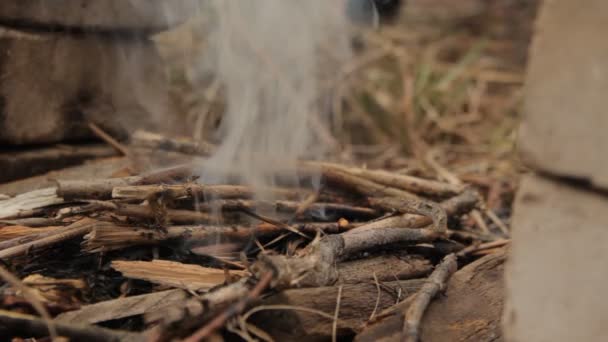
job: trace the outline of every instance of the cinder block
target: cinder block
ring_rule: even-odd
[[[86,122],[91,121],[116,134],[123,134],[134,128],[152,129],[159,126],[166,127],[171,111],[168,96],[168,85],[163,64],[154,44],[146,39],[108,39],[102,35],[88,34],[75,35],[56,33],[25,33],[20,31],[0,29],[0,144],[38,144],[80,139],[92,136]]]
[[[608,195],[535,176],[526,176],[523,180],[515,202],[511,251],[506,270],[507,308],[504,316],[505,334],[508,341],[521,342],[539,342],[606,341],[608,337],[608,299],[604,292],[608,283]]]
[[[535,168],[552,174],[587,179],[595,186],[608,189],[608,159],[606,155],[608,148],[608,116],[606,112],[608,105],[608,40],[605,35],[608,30],[608,0],[591,0],[583,2],[567,0],[545,0],[536,25],[536,32],[531,49],[525,89],[524,113],[519,134],[519,144],[524,160]]]
[[[6,25],[47,29],[53,29],[66,28],[93,31],[127,31],[154,32],[161,31],[185,21],[189,17],[196,13],[199,8],[200,0],[3,0],[0,9],[0,23]]]

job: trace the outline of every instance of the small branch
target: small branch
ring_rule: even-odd
[[[84,236],[83,246],[84,252],[93,253],[115,250],[140,245],[157,245],[167,241],[181,239],[193,242],[203,242],[221,236],[227,239],[242,241],[249,240],[252,236],[265,237],[274,237],[286,232],[283,228],[271,224],[263,223],[252,227],[240,225],[231,226],[227,225],[170,226],[165,228],[165,232],[158,230],[126,226],[110,225],[99,226],[92,229],[90,233]],[[320,231],[328,233],[338,233],[352,228],[352,226],[339,223],[295,223],[290,226],[306,234],[315,234]]]
[[[496,248],[501,247],[507,245],[512,241],[509,239],[502,239],[494,241],[480,244],[474,244],[465,248],[457,253],[457,257],[461,258],[469,256],[477,252]]]
[[[370,198],[368,199],[371,205],[377,208],[380,208],[389,211],[396,211],[402,213],[408,213],[422,215],[428,217],[433,221],[434,229],[439,232],[447,232],[447,215],[444,209],[438,204],[434,202],[408,198],[397,198],[385,197],[383,198]]]
[[[246,210],[253,211],[260,207],[273,209],[278,212],[291,213],[298,217],[304,214],[312,216],[313,213],[326,213],[326,215],[335,215],[343,217],[355,217],[364,220],[378,217],[382,214],[374,209],[358,206],[353,206],[346,204],[321,202],[308,204],[305,206],[301,206],[301,203],[294,201],[288,201],[280,200],[273,202],[248,200],[234,199],[228,199],[224,200],[214,200],[200,204],[197,208],[202,211],[208,212],[213,210],[234,211],[239,211]]]
[[[196,141],[189,139],[183,139],[171,138],[158,134],[146,131],[138,130],[131,136],[131,144],[136,147],[141,147],[149,149],[171,151],[200,156],[208,156],[212,154],[215,149],[215,146],[207,142],[201,141]]]
[[[164,194],[172,198],[190,198],[197,197],[203,199],[225,199],[252,198],[255,194],[255,189],[247,186],[233,185],[213,185],[191,184],[182,184],[180,185],[150,185],[128,186],[115,187],[112,192],[112,197],[116,198],[135,199],[144,200],[152,196]],[[309,193],[310,191],[299,189],[273,188],[267,190],[278,198],[282,198],[294,200]]]
[[[118,152],[124,156],[129,155],[129,151],[126,147],[111,136],[94,123],[90,122],[88,124],[89,128],[93,131],[93,133],[101,139],[108,144]]]
[[[464,190],[464,186],[442,182],[406,175],[391,172],[383,170],[372,170],[336,164],[313,162],[308,162],[307,165],[316,165],[323,168],[340,171],[356,176],[361,177],[379,184],[418,194],[423,194],[442,197],[459,194]]]
[[[135,185],[155,184],[184,179],[192,174],[192,166],[188,164],[165,169],[157,170],[138,176],[104,179],[82,180],[56,180],[57,186],[57,195],[65,200],[90,199],[95,199],[100,200],[112,198],[112,192],[114,188]]]
[[[429,277],[426,282],[413,299],[411,304],[405,314],[405,318],[402,335],[404,341],[411,342],[417,342],[419,339],[419,329],[422,317],[431,300],[441,291],[445,289],[448,280],[457,269],[457,257],[453,254],[446,256]]]

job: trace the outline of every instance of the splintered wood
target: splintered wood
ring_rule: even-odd
[[[126,341],[136,340],[165,341],[181,339],[195,341],[222,333],[227,339],[300,340],[359,337],[364,340],[374,323],[391,313],[400,313],[400,322],[390,335],[412,341],[418,340],[426,308],[439,293],[451,285],[449,279],[458,266],[471,262],[480,254],[491,254],[509,241],[466,225],[468,214],[482,207],[483,197],[472,187],[382,170],[373,170],[338,164],[302,161],[298,166],[299,184],[278,181],[275,186],[263,190],[274,199],[259,200],[254,189],[232,174],[228,184],[204,184],[196,178],[199,165],[187,164],[124,178],[55,181],[55,186],[3,199],[0,204],[0,257],[23,281],[23,287],[31,288],[55,319],[59,335],[74,339]],[[21,288],[5,288],[0,325],[20,331],[29,326],[32,335],[20,332],[22,338],[48,336],[43,319],[31,316],[38,314]],[[170,149],[180,153],[207,153],[213,146],[140,133],[134,137],[138,148]],[[310,178],[321,175],[321,187],[312,188]],[[101,329],[82,326],[110,322]],[[294,170],[277,170],[283,176]]]

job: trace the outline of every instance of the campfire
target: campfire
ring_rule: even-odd
[[[164,64],[174,56],[164,50],[164,34],[200,9],[198,0],[166,17],[156,1],[147,17],[136,17],[148,5],[132,0],[122,10],[106,5],[61,12],[38,3],[0,8],[0,35],[23,51],[45,51],[41,61],[60,54],[75,64],[35,68],[38,80],[24,67],[7,76],[6,84],[32,89],[32,103],[10,94],[0,107],[10,123],[0,135],[0,141],[15,145],[0,155],[0,166],[6,165],[0,190],[0,278],[5,282],[0,313],[0,336],[79,341],[324,341],[441,341],[448,329],[455,339],[496,339],[503,307],[503,272],[517,165],[510,154],[521,73],[512,71],[482,53],[486,43],[478,35],[439,37],[434,20],[417,37],[390,27],[376,33],[383,21],[397,25],[402,16],[419,18],[428,6],[432,19],[443,18],[443,9],[415,2],[396,14],[407,2],[348,1],[355,23],[349,22],[343,8],[330,1],[263,1],[238,5],[219,0],[208,2],[215,16],[210,23],[198,17],[193,21],[209,31],[189,70],[167,77]],[[461,21],[478,16],[482,6],[470,0],[452,20]],[[67,74],[56,97],[55,74]],[[487,54],[502,54],[505,46],[489,46]],[[18,57],[7,56],[0,66],[17,64]],[[95,10],[108,14],[92,20]]]
[[[447,281],[458,267],[507,243],[488,232],[462,229],[465,218],[485,210],[483,199],[475,189],[457,182],[450,183],[392,172],[324,162],[300,161],[298,167],[301,184],[296,187],[278,185],[264,190],[275,198],[270,201],[258,200],[251,186],[240,184],[236,175],[230,184],[203,184],[195,177],[198,165],[190,163],[134,176],[91,180],[57,180],[56,186],[25,193],[3,201],[0,218],[5,226],[0,232],[0,258],[32,275],[12,285],[17,296],[22,290],[25,301],[4,304],[33,314],[38,306],[53,302],[55,306],[44,308],[57,315],[48,328],[54,327],[56,333],[95,338],[135,338],[135,333],[105,329],[85,329],[71,324],[93,324],[145,315],[138,328],[151,327],[156,339],[185,338],[193,341],[208,337],[224,326],[234,333],[259,337],[259,330],[287,334],[286,327],[295,328],[293,317],[303,320],[305,326],[322,335],[341,334],[372,331],[392,316],[404,316],[403,334],[414,340],[419,336],[420,320],[431,299],[445,289]],[[141,154],[161,148],[169,152],[202,152],[209,144],[173,139],[139,131],[132,149]],[[27,320],[29,328],[42,333],[49,322],[31,318]],[[306,186],[306,179],[321,174],[321,187]],[[309,299],[334,312],[310,307]],[[290,312],[276,318],[276,310]],[[372,295],[366,290],[375,287]]]

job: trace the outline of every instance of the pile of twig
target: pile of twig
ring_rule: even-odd
[[[195,176],[198,165],[188,164],[131,177],[82,181],[57,181],[55,187],[33,191],[0,201],[0,258],[19,279],[2,272],[10,286],[5,287],[0,315],[0,335],[15,337],[67,336],[75,340],[199,340],[219,334],[236,339],[259,340],[351,336],[365,331],[364,323],[375,320],[382,310],[401,310],[405,318],[399,336],[406,340],[417,341],[420,321],[430,300],[441,290],[460,264],[470,261],[472,255],[505,244],[494,235],[462,225],[467,215],[482,208],[482,198],[470,187],[385,171],[319,162],[300,162],[297,167],[301,183],[263,189],[273,200],[258,201],[254,189],[235,180],[233,184],[202,184]],[[321,174],[321,188],[308,187],[306,179]],[[162,146],[185,148],[182,142]],[[188,149],[200,153],[200,146],[188,145]],[[105,328],[92,328],[87,325],[104,323]]]

